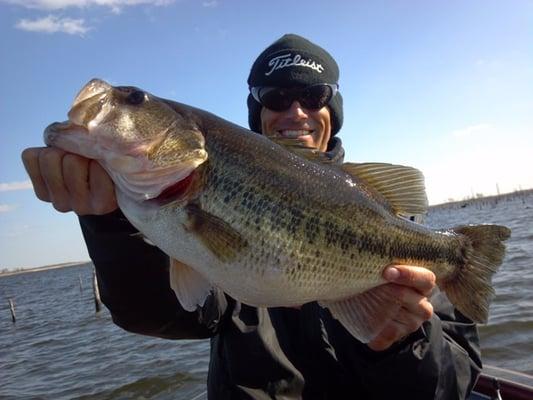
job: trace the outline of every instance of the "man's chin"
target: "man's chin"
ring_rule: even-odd
[[[317,149],[318,145],[315,140],[314,136],[311,134],[303,135],[296,137],[290,137],[283,135],[278,132],[277,133],[272,135],[270,134],[265,135],[270,138],[275,140],[276,138],[289,139],[296,141],[300,143],[306,147]]]
[[[313,136],[311,135],[305,135],[298,137],[297,140],[307,147],[313,148],[317,148],[318,147],[316,142]]]

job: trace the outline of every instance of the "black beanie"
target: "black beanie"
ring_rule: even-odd
[[[338,64],[328,52],[303,37],[293,34],[286,34],[264,50],[258,57],[252,66],[247,82],[250,88],[256,86],[292,87],[305,86],[320,83],[338,84],[339,76]],[[338,91],[328,105],[331,115],[332,129],[331,136],[335,135],[341,128],[343,121],[342,97]],[[260,114],[262,106],[249,93],[247,101],[249,113],[249,125],[251,130],[260,133],[261,129],[261,123]]]

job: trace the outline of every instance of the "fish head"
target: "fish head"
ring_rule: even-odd
[[[67,121],[49,125],[43,134],[46,145],[60,148],[66,151],[99,161],[110,175],[118,190],[135,200],[142,201],[157,197],[166,189],[189,176],[193,171],[207,159],[204,137],[197,123],[191,114],[172,106],[170,102],[152,95],[138,88],[129,86],[113,86],[99,79],[93,79],[85,85],[77,95],[69,112]]]

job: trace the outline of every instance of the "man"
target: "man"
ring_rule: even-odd
[[[306,304],[299,308],[257,308],[242,304],[220,292],[212,294],[198,312],[187,312],[182,309],[169,285],[168,257],[156,248],[139,240],[134,229],[117,209],[112,182],[97,163],[56,149],[37,148],[24,150],[23,159],[34,186],[37,197],[50,202],[60,211],[74,210],[80,217],[82,230],[98,275],[102,299],[110,310],[116,324],[133,332],[167,338],[211,338],[211,357],[208,382],[209,397],[215,399],[336,399],[340,398],[383,399],[389,398],[452,399],[464,398],[473,386],[481,365],[476,326],[459,313],[442,297],[429,304],[428,297],[435,285],[435,276],[426,269],[406,266],[392,266],[384,270],[387,289],[395,292],[402,306],[401,311],[369,344],[363,344],[352,337],[330,313],[315,302]],[[325,50],[297,35],[285,35],[262,52],[252,66],[249,78],[250,93],[248,97],[249,121],[252,130],[270,137],[290,138],[317,149],[334,162],[341,163],[344,153],[341,142],[336,136],[342,125],[342,97],[338,90],[339,71],[336,62]]]

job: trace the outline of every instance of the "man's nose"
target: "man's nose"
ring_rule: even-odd
[[[294,101],[293,101],[290,107],[287,111],[287,112],[291,117],[300,119],[301,118],[306,118],[308,117],[306,109],[296,100]]]

